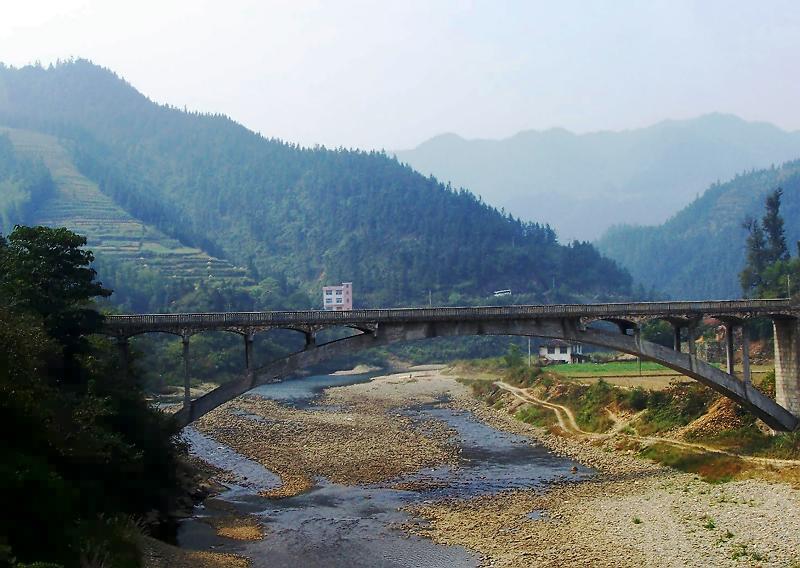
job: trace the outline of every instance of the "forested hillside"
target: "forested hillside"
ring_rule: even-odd
[[[497,288],[509,288],[528,300],[620,297],[630,294],[630,276],[613,262],[600,256],[590,244],[578,243],[562,246],[550,226],[524,222],[491,208],[466,190],[455,190],[431,177],[427,178],[382,153],[301,147],[255,134],[223,116],[194,114],[155,104],[112,73],[83,60],[48,67],[0,68],[0,125],[54,134],[70,152],[79,170],[129,214],[177,240],[247,268],[250,277],[287,294],[296,287],[315,298],[320,282],[354,281],[357,305],[371,306],[424,303],[430,290],[436,303],[479,301]]]
[[[714,182],[727,179],[744,170],[767,167],[800,157],[800,132],[785,132],[770,124],[749,122],[732,115],[712,114],[688,120],[669,120],[644,128],[615,132],[609,131],[577,134],[561,129],[525,131],[503,140],[467,140],[453,134],[436,137],[411,150],[397,152],[398,158],[425,174],[432,173],[440,178],[469,188],[495,206],[502,206],[525,219],[547,220],[562,236],[596,240],[610,226],[621,223],[655,224],[664,222]]]
[[[756,171],[741,175],[725,183],[712,185],[703,195],[661,226],[651,227],[618,226],[610,229],[598,243],[600,249],[629,269],[637,281],[666,293],[675,298],[732,298],[742,296],[738,275],[745,265],[747,230],[742,226],[746,216],[756,216],[762,211],[765,195],[779,187],[783,188],[782,212],[786,223],[786,236],[792,250],[800,236],[800,161],[793,161],[779,167]]]
[[[40,162],[24,158],[17,153],[9,137],[0,130],[0,234],[8,232],[13,228],[14,223],[26,223],[45,199],[52,195],[53,189],[52,179],[46,167]]]

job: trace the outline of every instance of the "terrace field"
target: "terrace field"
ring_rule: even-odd
[[[52,175],[56,188],[55,196],[47,200],[37,209],[34,220],[36,224],[51,226],[63,226],[87,237],[89,246],[97,257],[132,263],[144,269],[155,270],[170,278],[198,280],[205,279],[224,279],[245,283],[249,280],[245,269],[234,266],[228,261],[211,256],[201,249],[190,247],[133,217],[102,192],[98,185],[80,173],[74,164],[67,149],[53,136],[31,131],[0,127],[0,132],[7,134],[20,154],[36,159],[41,159]]]

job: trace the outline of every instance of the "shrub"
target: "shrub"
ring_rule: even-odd
[[[647,407],[648,399],[648,393],[641,387],[638,386],[634,388],[626,391],[620,391],[621,396],[617,399],[620,405],[634,411],[639,411],[643,410]]]

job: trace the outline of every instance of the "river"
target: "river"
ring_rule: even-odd
[[[397,411],[417,422],[439,421],[454,431],[459,453],[458,464],[431,468],[385,482],[352,486],[333,483],[319,476],[312,489],[294,497],[271,499],[258,495],[260,491],[278,486],[281,479],[260,464],[250,460],[192,428],[188,428],[185,435],[192,452],[216,466],[234,473],[235,478],[218,498],[232,505],[240,512],[255,515],[265,527],[265,538],[257,541],[235,541],[218,536],[210,525],[201,520],[204,515],[218,514],[199,506],[194,517],[183,522],[179,528],[178,541],[181,547],[233,553],[248,557],[254,567],[441,567],[476,567],[480,558],[465,548],[439,545],[425,538],[410,535],[398,527],[411,520],[402,507],[444,499],[463,499],[517,489],[543,489],[556,481],[584,479],[593,473],[576,462],[558,456],[518,435],[495,429],[479,421],[469,412],[446,406],[447,397],[430,404],[411,404]],[[319,375],[262,386],[249,395],[264,397],[294,408],[317,409],[316,402],[326,388],[368,382],[373,375]],[[530,522],[539,522],[539,511],[529,511]],[[425,490],[399,490],[397,484]]]

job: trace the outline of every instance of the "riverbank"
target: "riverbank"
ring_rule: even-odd
[[[142,551],[142,565],[146,568],[249,568],[250,564],[248,559],[231,554],[202,551],[193,551],[177,547],[149,537],[144,537],[141,542],[140,547]]]
[[[785,484],[754,480],[713,484],[635,456],[630,451],[614,449],[614,443],[554,435],[473,400],[463,398],[458,401],[496,428],[519,433],[559,454],[570,456],[599,472],[593,479],[577,484],[558,485],[544,493],[517,492],[467,501],[450,501],[414,508],[410,511],[424,521],[408,527],[411,532],[427,536],[442,544],[459,544],[483,553],[492,566],[512,567],[580,565],[603,566],[796,566],[800,561],[800,492]],[[537,511],[541,520],[531,522],[527,514]]]
[[[377,377],[369,382],[327,389],[314,408],[290,408],[265,399],[245,398],[237,399],[200,420],[197,428],[245,456],[263,464],[280,476],[283,485],[261,494],[292,502],[324,478],[345,486],[366,486],[358,500],[370,499],[372,484],[443,466],[458,467],[459,453],[452,430],[440,421],[411,419],[406,409],[433,404],[469,413],[497,430],[513,433],[594,469],[597,473],[588,482],[552,484],[546,489],[514,490],[467,499],[435,498],[436,484],[424,481],[398,486],[432,495],[403,507],[417,519],[401,524],[406,531],[444,545],[464,547],[481,554],[485,565],[512,567],[570,565],[615,566],[744,566],[793,566],[800,561],[800,493],[787,485],[757,480],[713,484],[635,456],[632,451],[607,440],[555,435],[547,429],[526,424],[473,398],[469,390],[452,375],[436,368]]]

